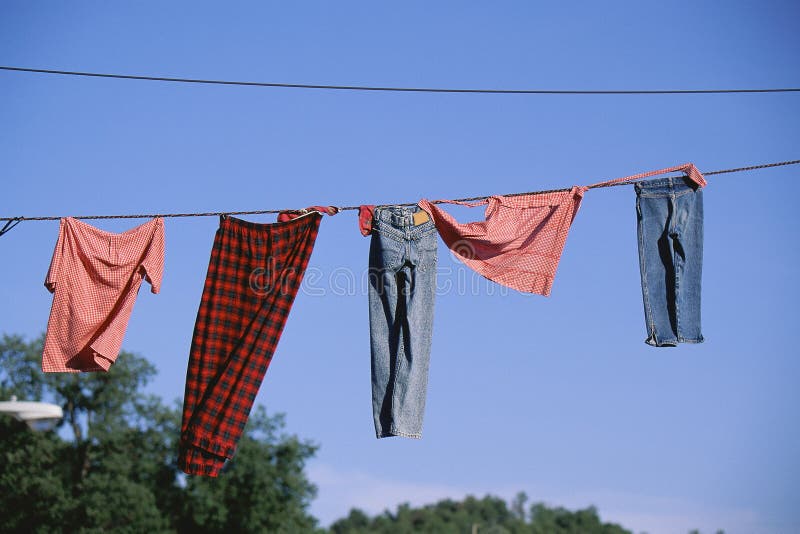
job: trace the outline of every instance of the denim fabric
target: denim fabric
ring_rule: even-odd
[[[427,389],[436,280],[437,252],[437,237],[435,225],[430,221],[414,226],[413,214],[422,210],[417,207],[378,207],[374,215],[369,260],[369,303],[373,415],[377,437],[401,436],[420,439]]]
[[[678,342],[699,343],[703,341],[701,330],[701,285],[703,242],[703,191],[685,177],[652,180],[636,183],[639,252],[643,299],[648,336],[645,342],[654,346],[675,346]]]

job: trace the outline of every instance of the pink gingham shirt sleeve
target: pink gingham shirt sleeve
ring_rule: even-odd
[[[159,218],[156,223],[161,227],[155,233],[148,249],[142,263],[142,269],[144,270],[145,278],[151,286],[151,292],[155,294],[159,293],[163,277],[165,250],[165,241],[163,229],[163,220]]]

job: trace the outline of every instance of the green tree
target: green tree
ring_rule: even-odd
[[[572,512],[561,507],[551,508],[541,503],[531,505],[530,514],[530,525],[532,534],[547,534],[556,532],[567,534],[580,534],[584,533],[601,534],[630,534],[630,532],[618,525],[610,523],[603,523],[600,519],[594,506]]]
[[[68,449],[52,437],[53,432],[35,433],[28,430],[27,426],[8,417],[0,417],[0,523],[6,532],[28,532],[45,533],[62,531],[64,524],[73,524],[76,501],[64,481],[69,474],[62,461],[68,458]]]
[[[311,443],[283,434],[283,416],[268,416],[263,408],[255,411],[242,439],[237,456],[225,466],[219,478],[186,477],[179,472],[175,462],[180,425],[179,406],[167,407],[158,397],[142,392],[157,371],[146,359],[123,351],[109,373],[43,374],[40,369],[42,338],[29,343],[19,336],[4,336],[0,342],[0,400],[15,395],[21,400],[42,400],[62,405],[65,415],[60,427],[48,432],[32,432],[27,426],[7,417],[0,417],[0,521],[4,532],[103,532],[113,529],[120,532],[301,532],[314,530],[315,521],[306,510],[316,491],[303,472],[306,460],[317,450]]]
[[[316,490],[303,473],[304,460],[315,453],[315,447],[294,437],[283,437],[278,434],[284,423],[282,416],[269,417],[262,406],[251,415],[248,433],[242,438],[234,461],[226,465],[219,480],[193,476],[187,481],[185,506],[180,530],[193,533],[204,527],[207,532],[308,532],[314,529],[316,522],[306,511]]]
[[[527,493],[523,492],[518,492],[512,501],[511,508],[514,516],[524,522],[526,518],[526,512],[525,505],[528,499]]]
[[[593,507],[582,510],[571,511],[560,508],[550,508],[540,503],[532,505],[529,514],[525,513],[524,506],[528,496],[520,492],[513,500],[510,508],[504,500],[489,495],[480,499],[470,496],[459,502],[448,499],[414,509],[407,504],[400,505],[395,513],[387,511],[372,518],[357,509],[351,510],[348,516],[335,522],[330,529],[333,534],[400,533],[427,533],[460,534],[476,532],[482,534],[631,534],[628,530],[614,524],[602,522]]]

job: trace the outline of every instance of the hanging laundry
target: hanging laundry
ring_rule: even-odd
[[[679,343],[703,343],[701,328],[701,287],[703,244],[703,205],[702,184],[687,177],[650,180],[634,184],[636,196],[638,245],[643,299],[647,331],[648,335],[645,342],[655,347],[675,346]]]
[[[260,386],[274,353],[312,253],[322,216],[316,210],[288,221],[271,224],[253,223],[230,217],[222,217],[215,238],[193,336],[187,374],[178,465],[185,473],[217,477],[227,458],[232,458]]]
[[[485,221],[460,224],[452,216],[426,199],[419,201],[418,205],[430,214],[442,238],[451,250],[463,263],[485,277],[515,290],[549,296],[570,227],[578,211],[585,192],[589,189],[608,186],[675,171],[684,171],[690,180],[701,187],[706,183],[701,173],[691,163],[593,184],[589,186],[573,186],[570,190],[505,196],[492,196],[476,202],[441,200],[436,202],[474,207],[486,204]]]
[[[509,196],[494,196],[476,202],[438,201],[442,203],[455,204],[471,207],[486,205],[485,221],[460,224],[449,214],[439,207],[424,199],[419,202],[419,206],[429,212],[443,240],[455,255],[465,264],[486,278],[516,290],[549,296],[554,278],[570,226],[578,210],[586,188],[576,186],[567,191]]]
[[[437,243],[436,230],[427,213],[418,207],[397,207],[379,207],[374,210],[369,258],[369,286],[368,291],[371,351],[371,375],[373,416],[377,438],[399,436],[421,439],[424,411],[425,407],[432,336],[432,325],[436,285]]]
[[[588,187],[601,187],[638,181],[642,179],[678,171],[684,173],[683,177],[667,178],[634,183],[637,199],[638,239],[643,298],[648,336],[645,342],[654,346],[675,346],[678,342],[695,343],[703,342],[700,326],[700,301],[703,237],[703,214],[702,189],[707,183],[702,173],[691,163],[685,164],[602,182]]]
[[[133,307],[143,278],[150,283],[152,293],[159,293],[163,274],[164,252],[164,226],[161,218],[156,218],[123,233],[106,232],[73,218],[61,218],[59,234],[45,282],[47,289],[54,294],[43,350],[42,367],[43,372],[106,372],[117,359]]]

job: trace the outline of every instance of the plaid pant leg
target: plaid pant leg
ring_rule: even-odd
[[[229,219],[223,222],[216,237],[195,329],[187,375],[180,451],[178,461],[180,468],[190,474],[217,476],[226,459],[233,457],[237,443],[243,432],[253,403],[277,345],[312,252],[321,218],[317,213],[283,223],[264,225]]]

